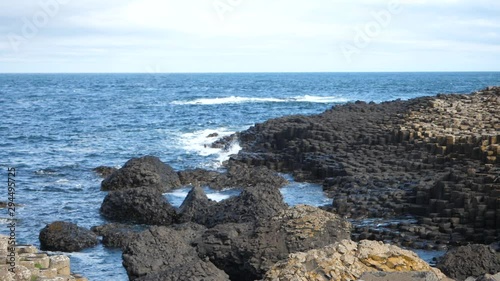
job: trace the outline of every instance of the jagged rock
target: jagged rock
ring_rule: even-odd
[[[209,261],[204,261],[199,258],[195,249],[190,245],[206,230],[202,226],[194,224],[187,224],[183,225],[177,225],[176,228],[166,227],[152,227],[140,234],[136,240],[129,244],[123,253],[123,263],[131,280],[229,280],[224,272],[218,269]],[[185,279],[189,277],[193,279]]]
[[[253,223],[236,223],[220,224],[206,231],[203,235],[200,242],[197,242],[199,255],[203,258],[207,257],[217,266],[229,274],[232,280],[253,280],[262,278],[263,274],[276,262],[287,257],[289,253],[302,250],[306,250],[327,245],[336,241],[349,238],[350,234],[350,224],[336,215],[326,212],[314,207],[306,206],[297,206],[286,210],[282,210],[273,217]]]
[[[110,247],[114,247],[124,249],[129,243],[137,238],[139,230],[135,226],[124,224],[115,223],[105,224],[106,225],[96,226],[92,227],[91,230],[98,235],[103,237],[102,240],[103,245]]]
[[[207,217],[211,216],[210,209],[218,203],[209,199],[202,188],[198,186],[194,186],[191,190],[183,202],[179,209],[181,222],[187,222],[192,221],[198,223],[203,223],[207,218]]]
[[[113,173],[118,170],[117,168],[105,166],[99,166],[95,168],[94,167],[93,171],[103,178],[105,178],[109,176]]]
[[[500,281],[500,273],[498,273],[494,275],[489,274],[485,274],[485,275],[478,277],[480,278],[475,279],[475,281]]]
[[[470,277],[478,277],[485,274],[495,274],[500,272],[500,256],[492,249],[486,245],[473,244],[473,245],[462,246],[449,250],[438,262],[437,267],[448,276],[457,280],[464,280]]]
[[[98,244],[97,236],[92,232],[73,223],[57,221],[48,225],[42,229],[39,235],[40,243],[42,250],[70,252],[80,251],[82,249],[94,246]]]
[[[106,218],[120,222],[130,222],[153,225],[169,225],[177,221],[177,214],[174,207],[171,206],[163,195],[159,190],[148,188],[134,188],[109,192],[107,196],[104,199],[99,212]]]
[[[413,252],[380,242],[365,240],[358,243],[348,240],[344,240],[325,247],[304,252],[294,253],[289,255],[288,259],[276,263],[265,275],[264,280],[284,280],[358,280],[365,272],[382,271],[390,272],[399,271],[403,272],[414,271],[421,271],[434,273],[438,280],[443,279],[444,275],[437,270],[430,267],[426,262],[422,260]]]
[[[363,274],[360,278],[360,280],[367,281],[437,281],[441,280],[435,273],[430,271],[424,272],[420,271],[398,272],[382,272],[376,271],[378,272],[367,272]]]
[[[101,190],[107,191],[114,190],[120,190],[129,188],[146,187],[155,188],[163,192],[169,191],[173,188],[181,186],[179,177],[175,171],[168,165],[162,162],[159,158],[152,156],[146,156],[139,158],[133,158],[126,162],[124,166],[118,170],[114,172],[108,177],[101,182]]]
[[[266,185],[256,185],[258,186],[248,188],[244,190],[237,196],[219,202],[208,209],[208,216],[197,215],[200,219],[198,223],[202,224],[210,228],[218,224],[234,222],[234,223],[251,222],[268,219],[287,207],[278,188]]]

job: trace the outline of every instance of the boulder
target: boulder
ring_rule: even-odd
[[[106,191],[128,189],[126,188],[148,187],[155,188],[163,192],[169,191],[173,188],[181,186],[178,174],[168,165],[160,161],[159,158],[152,156],[146,156],[139,158],[133,158],[125,163],[123,167],[113,173],[101,182],[101,190]]]
[[[206,194],[202,188],[198,186],[194,186],[191,190],[181,205],[179,209],[181,222],[188,222],[190,221],[198,223],[203,223],[207,217],[211,216],[210,209],[218,203],[208,198]]]
[[[253,280],[262,278],[265,272],[278,261],[287,257],[289,253],[324,246],[334,242],[350,238],[350,224],[336,215],[326,212],[314,207],[306,206],[297,206],[279,212],[274,216],[257,222],[235,223],[220,224],[206,231],[197,245],[200,257],[210,259],[214,264],[228,273],[232,280]]]
[[[287,259],[276,263],[265,275],[263,280],[279,280],[283,281],[300,280],[358,280],[364,273],[369,272],[381,271],[388,272],[405,272],[422,271],[435,276],[428,280],[440,280],[446,277],[437,270],[430,267],[426,262],[421,259],[413,252],[394,246],[375,241],[363,240],[358,243],[348,240],[341,241],[321,248],[308,251],[290,254]]]
[[[105,166],[99,166],[95,168],[92,170],[100,176],[100,177],[105,178],[109,176],[113,173],[118,170],[117,168]]]
[[[152,225],[169,225],[175,223],[177,219],[177,214],[174,207],[171,206],[161,192],[157,189],[148,188],[134,188],[109,192],[107,196],[104,199],[99,212],[106,218],[119,222],[128,222]]]
[[[437,267],[446,275],[457,280],[464,280],[470,277],[478,277],[485,274],[495,274],[500,272],[500,257],[493,249],[486,245],[474,244],[459,247],[449,250],[438,262]]]
[[[123,253],[123,263],[131,280],[229,280],[226,274],[222,271],[218,269],[209,261],[201,260],[198,256],[195,249],[190,245],[206,230],[203,226],[192,224],[185,224],[174,227],[160,227],[154,226],[139,234],[138,238],[127,246]]]
[[[97,235],[102,237],[102,242],[104,246],[125,249],[129,243],[137,238],[139,231],[135,226],[125,224],[113,223],[102,225],[92,227],[91,230]]]
[[[233,222],[231,223],[253,222],[261,220],[265,220],[275,215],[280,211],[287,208],[287,205],[284,203],[282,195],[277,187],[265,185],[257,185],[243,190],[240,195],[219,202],[211,207],[208,211],[209,216],[197,216],[201,218],[198,223],[202,224],[210,228],[218,224],[227,223]]]
[[[98,244],[97,236],[92,232],[73,223],[57,221],[48,225],[42,229],[39,235],[40,244],[42,250],[56,251],[71,252],[75,252]]]

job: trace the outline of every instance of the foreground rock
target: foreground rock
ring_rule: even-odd
[[[39,237],[42,250],[70,252],[75,252],[90,247],[92,247],[98,244],[97,236],[91,231],[81,227],[79,227],[75,224],[61,221],[57,221],[48,225],[41,230]]]
[[[162,162],[159,158],[152,156],[146,156],[139,158],[133,158],[125,163],[123,167],[113,173],[101,182],[101,190],[107,191],[112,190],[120,190],[129,188],[146,187],[154,188],[160,190],[161,192],[165,192],[181,185],[178,175],[170,166]]]
[[[0,235],[0,280],[5,281],[59,280],[78,281],[87,281],[87,278],[80,275],[71,273],[70,266],[70,261],[69,257],[62,255],[48,255],[38,250],[35,246],[29,245],[17,245],[14,250],[16,257],[15,262],[9,257],[11,251],[7,236]]]
[[[419,271],[431,276],[437,280],[441,280],[446,278],[440,271],[431,267],[424,261],[419,258],[415,253],[393,246],[374,241],[364,240],[358,243],[348,240],[344,240],[334,244],[318,249],[305,252],[290,254],[288,258],[275,264],[265,275],[264,280],[278,280],[282,281],[293,280],[358,280],[364,273],[377,271],[390,272],[396,271],[401,272]]]
[[[97,235],[102,237],[102,243],[104,246],[125,249],[131,241],[133,241],[137,239],[139,231],[137,227],[135,226],[125,224],[113,223],[97,226],[92,227],[91,230]]]
[[[196,243],[200,257],[207,258],[224,271],[234,280],[254,280],[262,278],[265,272],[276,262],[287,257],[289,253],[321,247],[350,237],[350,224],[346,221],[331,213],[326,212],[314,207],[306,206],[297,206],[292,208],[281,211],[274,216],[256,223],[230,223],[218,225],[206,231],[202,236],[200,241]]]
[[[416,227],[410,227],[414,232],[404,234],[415,239],[426,239],[444,244],[461,245],[471,241],[489,243],[500,240],[500,209],[497,204],[500,190],[500,87],[491,87],[469,95],[443,95],[377,104],[358,102],[334,107],[321,114],[312,116],[289,116],[271,120],[254,126],[238,135],[242,149],[234,159],[246,164],[267,167],[277,171],[293,173],[296,179],[322,183],[325,191],[334,198],[333,204],[335,212],[354,219],[363,219],[367,217],[390,218],[411,214],[421,217],[417,226],[426,226],[423,230]],[[390,237],[379,237],[379,239],[393,239]]]
[[[177,214],[174,208],[168,202],[159,190],[147,187],[143,188],[133,188],[109,192],[104,199],[99,212],[106,218],[119,222],[128,222],[153,225],[171,225],[177,221]]]
[[[474,244],[476,245],[469,245],[456,248],[449,251],[439,260],[437,267],[448,276],[457,280],[464,280],[469,277],[473,277],[477,278],[485,274],[495,274],[500,272],[500,255],[488,246]]]
[[[153,227],[141,233],[136,240],[129,244],[123,253],[123,263],[131,280],[197,280],[208,280],[219,281],[229,280],[228,276],[209,261],[204,261],[199,258],[195,249],[190,244],[202,234],[205,228],[199,225],[193,224],[185,224],[174,227]]]

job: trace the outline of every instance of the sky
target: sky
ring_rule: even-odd
[[[294,0],[30,0],[0,1],[0,73],[90,72],[97,73],[120,72],[149,73],[197,72],[352,72],[405,71],[500,71],[500,1],[495,0]]]

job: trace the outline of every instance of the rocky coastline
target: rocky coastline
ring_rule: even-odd
[[[74,251],[95,245],[99,235],[104,245],[123,249],[123,264],[131,280],[412,280],[500,280],[500,256],[497,252],[500,230],[500,87],[490,87],[471,94],[450,94],[377,104],[360,102],[336,106],[319,115],[282,117],[258,124],[245,131],[217,141],[213,146],[224,148],[237,139],[243,149],[227,162],[225,172],[201,170],[174,171],[168,164],[153,156],[130,159],[120,170],[101,166],[95,171],[103,175],[101,190],[108,192],[99,211],[111,223],[86,230],[69,223],[53,222],[40,233],[41,244],[48,249]],[[332,198],[332,204],[320,208],[302,205],[290,207],[285,204],[279,189],[288,182],[276,172],[292,173],[296,180],[321,183],[325,192]],[[408,250],[399,247],[451,250],[433,267]],[[200,186],[208,186],[213,189],[240,188],[242,193],[218,203],[209,199]],[[171,206],[162,193],[184,186],[193,187],[179,209]],[[377,225],[366,223],[367,219],[396,220],[394,224]],[[73,233],[70,240],[58,235],[69,232]],[[401,223],[400,218],[410,216],[411,220]]]

